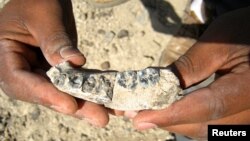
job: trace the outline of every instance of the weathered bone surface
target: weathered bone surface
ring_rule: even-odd
[[[177,77],[169,69],[149,68],[137,71],[114,72],[104,72],[84,69],[82,68],[72,68],[68,62],[65,62],[51,68],[47,73],[50,78],[52,82],[58,89],[71,95],[75,97],[94,102],[95,103],[102,104],[107,107],[114,109],[121,110],[133,110],[156,109],[163,109],[182,97],[182,90],[179,85],[179,81]]]

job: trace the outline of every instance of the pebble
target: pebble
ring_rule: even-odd
[[[114,38],[116,34],[114,33],[116,32],[111,31],[110,32],[106,32],[104,36],[104,38],[105,42],[110,43]]]
[[[117,37],[120,38],[128,37],[129,35],[129,31],[127,30],[123,30],[125,29],[121,30],[118,34]]]
[[[102,29],[99,29],[97,32],[98,34],[105,35],[106,31]]]
[[[102,69],[106,70],[110,68],[110,62],[108,61],[106,61],[102,63],[101,66]]]
[[[33,120],[37,120],[41,114],[41,112],[39,108],[37,107],[35,107],[31,113],[30,112],[31,117]]]

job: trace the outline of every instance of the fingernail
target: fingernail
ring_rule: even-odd
[[[136,127],[138,130],[145,130],[153,128],[156,128],[158,126],[156,124],[144,122],[140,122],[142,123],[138,123]]]
[[[98,121],[93,119],[87,118],[83,118],[83,120],[87,121],[87,122],[96,127],[101,127],[98,123]]]
[[[65,109],[61,107],[56,105],[53,105],[49,107],[51,107],[51,108],[59,112],[64,113],[65,113]]]
[[[60,56],[61,54],[62,58],[66,58],[64,59],[69,58],[73,56],[80,56],[81,55],[82,56],[81,52],[77,49],[70,46],[66,46],[68,47],[64,47],[60,49]]]
[[[124,116],[128,118],[133,118],[139,113],[136,111],[125,111]]]

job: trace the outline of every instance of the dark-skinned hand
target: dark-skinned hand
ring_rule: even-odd
[[[207,135],[207,124],[250,124],[250,71],[249,67],[250,63],[250,7],[242,9],[236,10],[221,16],[212,23],[196,44],[174,63],[174,65],[182,81],[183,88],[187,88],[205,79],[215,72],[221,76],[208,86],[192,92],[166,109],[155,111],[141,111],[133,118],[134,126],[140,130],[152,128],[156,126],[167,130],[194,138],[201,139],[206,139]]]
[[[77,37],[75,23],[72,8],[71,0],[11,0],[0,12],[0,85],[4,92],[11,98],[33,103],[40,104],[62,113],[85,119],[96,126],[103,126],[107,124],[108,120],[108,113],[106,109],[99,105],[93,103],[75,99],[67,94],[57,90],[49,81],[46,77],[45,73],[49,67],[67,60],[77,67],[85,63],[85,58],[77,49]]]

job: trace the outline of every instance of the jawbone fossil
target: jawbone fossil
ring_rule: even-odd
[[[126,71],[122,72],[108,71],[103,72],[99,71],[89,70],[81,68],[72,68],[68,62],[65,62],[51,68],[47,73],[52,82],[58,89],[75,97],[89,101],[99,104],[102,104],[106,107],[119,110],[132,110],[157,109],[161,109],[165,108],[174,102],[182,97],[182,90],[180,87],[179,81],[178,79],[171,70],[166,68],[162,69],[158,68],[147,68],[142,70],[136,71]]]

